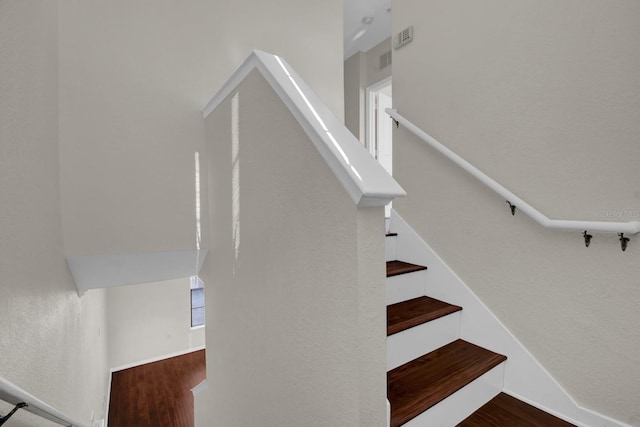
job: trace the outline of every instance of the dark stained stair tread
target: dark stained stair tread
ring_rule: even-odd
[[[500,393],[494,398],[466,419],[456,427],[565,427],[575,427],[574,425],[558,418],[530,405],[504,393]]]
[[[429,297],[424,296],[387,306],[387,336],[391,335],[421,324],[428,322],[463,309],[461,307],[449,304]]]
[[[392,370],[387,373],[388,397],[391,404],[391,427],[397,427],[409,421],[506,360],[506,357],[462,340],[457,340],[451,343]]]
[[[396,260],[392,261],[387,261],[386,265],[387,273],[387,277],[395,276],[398,275],[427,269],[427,267]]]

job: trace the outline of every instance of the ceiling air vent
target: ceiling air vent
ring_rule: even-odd
[[[400,32],[396,35],[394,45],[395,49],[399,49],[401,47],[405,45],[413,40],[413,26],[410,26]]]
[[[380,65],[379,70],[381,70],[385,68],[390,65],[391,65],[392,61],[392,54],[391,50],[380,56]]]

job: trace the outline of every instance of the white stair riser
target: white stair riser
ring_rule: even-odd
[[[397,252],[397,236],[386,236],[385,241],[385,261],[392,261],[398,259]]]
[[[399,366],[450,343],[459,338],[461,316],[461,312],[456,312],[406,330],[387,337],[387,370],[393,369]]]
[[[387,305],[393,304],[415,298],[420,297],[425,295],[426,277],[427,270],[422,270],[420,271],[389,277],[386,280],[386,287]]]
[[[451,427],[456,425],[462,421],[498,394],[501,390],[503,385],[504,371],[504,362],[494,368],[466,386],[413,419],[402,426],[405,427]]]

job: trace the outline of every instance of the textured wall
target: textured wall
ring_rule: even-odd
[[[116,368],[171,354],[204,346],[204,336],[205,332],[203,328],[191,329],[190,286],[189,278],[161,282],[111,288],[107,290],[107,311],[109,342],[109,360],[111,368]]]
[[[107,361],[104,292],[94,291],[78,297],[63,254],[58,155],[58,76],[57,43],[58,37],[57,2],[30,0],[2,0],[0,6],[0,276],[0,376],[16,384],[51,405],[88,425],[93,411],[97,418],[103,415],[107,383]],[[11,422],[12,427],[49,425],[21,411]],[[0,413],[6,413],[6,405],[1,405]]]
[[[218,89],[252,49],[258,49],[283,57],[310,86],[335,114],[340,119],[344,118],[343,65],[343,8],[341,0],[332,0],[311,3],[292,0],[274,0],[267,2],[251,0],[238,0],[230,2],[216,2],[204,1],[200,3],[209,3],[208,8],[200,10],[206,14],[209,39],[201,40],[204,57],[209,61],[209,80],[212,84],[206,96],[213,96],[213,90]]]
[[[592,220],[637,220],[640,215],[639,169],[640,91],[639,3],[630,1],[607,3],[596,1],[481,1],[407,0],[394,5],[394,34],[409,25],[415,26],[415,41],[394,52],[394,106],[416,124],[552,218]],[[638,404],[640,369],[640,268],[635,259],[640,250],[640,240],[632,237],[629,249],[623,254],[616,236],[597,234],[587,250],[580,234],[546,231],[522,215],[511,216],[506,203],[401,129],[394,135],[394,173],[409,196],[394,203],[394,207],[471,287],[581,405],[633,425],[640,425]]]
[[[341,118],[343,114],[341,1],[335,0],[322,2],[314,5],[288,0],[265,3],[240,1],[226,2],[203,0],[185,2],[140,0],[91,1],[69,0],[60,3],[60,123],[63,213],[66,253],[72,255],[195,249],[194,179],[194,150],[202,145],[204,136],[200,110],[252,48],[262,49],[285,57]]]
[[[203,37],[203,18],[195,17],[193,8],[176,2],[122,1],[106,2],[60,1],[60,125],[63,214],[66,253],[70,255],[97,255],[115,253],[169,251],[195,249],[194,164],[195,143],[202,138],[201,120],[198,111],[204,101],[204,95],[197,96],[197,91],[205,93],[208,88],[201,80],[207,68],[197,63],[202,54],[192,40]]]
[[[366,426],[383,425],[385,417],[385,377],[383,257],[383,208],[375,208],[359,211],[290,113],[260,75],[254,71],[242,84],[234,100],[228,99],[207,118],[209,181],[211,200],[211,251],[201,274],[207,285],[207,372],[208,394],[198,400],[208,406],[208,425],[240,426],[257,425],[299,426]]]

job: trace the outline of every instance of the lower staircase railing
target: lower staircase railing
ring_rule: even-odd
[[[53,422],[64,426],[73,427],[84,427],[84,425],[76,421],[12,383],[0,377],[0,399],[15,406],[8,414],[0,417],[0,426],[8,422],[11,417],[21,408],[36,415]]]

